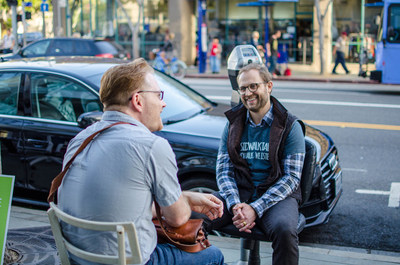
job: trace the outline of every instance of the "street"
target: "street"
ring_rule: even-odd
[[[333,139],[339,151],[339,156],[343,172],[343,186],[344,192],[328,223],[317,227],[305,229],[300,235],[300,243],[313,243],[344,246],[387,251],[400,251],[400,209],[399,205],[400,195],[400,166],[399,162],[400,150],[398,146],[400,142],[400,86],[395,86],[337,83],[293,82],[275,81],[272,94],[276,97],[294,114],[309,124],[329,134]],[[222,103],[228,109],[231,95],[229,80],[195,79],[185,79],[183,81],[215,102]]]

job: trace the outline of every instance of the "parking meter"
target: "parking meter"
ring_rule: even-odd
[[[231,107],[235,106],[240,103],[240,98],[237,92],[238,88],[237,77],[240,69],[245,66],[251,63],[257,63],[262,64],[262,60],[260,55],[255,47],[251,45],[237,45],[233,50],[229,56],[227,62],[229,79],[232,87]]]

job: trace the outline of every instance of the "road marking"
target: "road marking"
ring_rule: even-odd
[[[308,100],[288,99],[280,99],[280,102],[287,103],[309,104],[322,105],[344,106],[346,106],[365,107],[386,108],[400,108],[400,105],[396,104],[389,104],[369,103],[348,102],[332,101],[312,100]]]
[[[390,192],[389,201],[389,207],[399,207],[400,205],[400,183],[392,183]]]
[[[388,104],[370,103],[348,102],[334,101],[312,100],[289,99],[278,99],[283,103],[287,103],[306,104],[323,105],[344,106],[364,107],[385,108],[391,108],[400,109],[400,105],[398,104]],[[223,96],[211,95],[207,95],[207,98],[214,100],[229,101],[231,100],[231,96]]]
[[[390,191],[386,191],[372,190],[361,189],[357,189],[356,192],[357,193],[363,194],[382,195],[388,195],[388,196],[390,195]]]
[[[358,172],[365,173],[369,172],[365,169],[350,168],[342,168],[342,171],[353,171]]]
[[[212,96],[210,95],[205,96],[209,99],[213,100],[228,101],[230,102],[231,98],[231,96],[222,96],[212,95]]]
[[[328,121],[307,120],[303,121],[307,123],[307,124],[317,126],[330,126],[344,128],[356,128],[371,129],[390,130],[394,130],[398,131],[400,130],[400,126],[396,125],[373,124],[363,123],[342,122]]]
[[[279,99],[280,102],[285,103],[306,104],[323,105],[344,106],[364,107],[385,108],[391,108],[400,109],[400,105],[398,104],[391,104],[369,103],[350,102],[334,101],[312,100],[289,99]],[[223,96],[211,95],[207,95],[207,98],[217,100],[229,101],[231,100],[231,96]]]
[[[355,193],[365,194],[380,195],[384,195],[389,196],[388,205],[388,207],[397,208],[395,207],[400,207],[400,182],[392,182],[390,191],[371,190],[361,189],[356,189]]]
[[[400,126],[396,125],[373,124],[363,123],[344,122],[328,121],[308,120],[304,120],[304,122],[308,123],[309,125],[320,126],[328,126],[344,128],[353,128],[372,129],[387,130],[391,130],[400,131]],[[209,99],[219,101],[228,101],[230,102],[231,97],[225,96],[207,96]],[[389,106],[395,106],[400,108],[400,105],[386,105]],[[282,102],[286,100],[281,100]]]

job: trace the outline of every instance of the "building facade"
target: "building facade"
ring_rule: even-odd
[[[251,42],[253,32],[257,31],[260,36],[259,41],[264,47],[270,34],[278,30],[282,31],[282,36],[279,40],[281,55],[280,62],[298,62],[318,65],[320,54],[319,42],[320,25],[314,0],[300,0],[291,3],[286,0],[267,1],[221,0],[142,0],[138,1],[118,0],[62,0],[57,2],[61,5],[52,9],[66,19],[59,21],[54,21],[54,32],[60,35],[90,37],[103,37],[112,38],[133,52],[135,45],[139,56],[149,58],[149,53],[162,45],[165,34],[171,34],[176,55],[190,65],[194,64],[199,49],[204,48],[212,37],[218,37],[223,47],[222,62],[226,62],[227,57],[234,46],[240,44],[247,44]],[[348,61],[356,60],[360,49],[360,35],[363,24],[369,47],[373,47],[373,41],[376,35],[377,27],[374,23],[374,19],[380,12],[380,8],[365,8],[365,20],[362,22],[362,11],[361,0],[319,0],[321,17],[323,16],[323,33],[324,57],[328,59],[328,65],[332,59],[331,49],[334,42],[341,32],[345,31],[349,37]]]

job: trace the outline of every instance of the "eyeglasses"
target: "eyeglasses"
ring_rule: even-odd
[[[247,86],[243,86],[239,87],[240,88],[236,91],[241,95],[244,95],[246,93],[246,89],[250,90],[249,91],[253,93],[257,91],[257,90],[261,84],[265,84],[265,82],[260,82],[262,83],[251,83],[251,84]]]
[[[164,96],[164,91],[160,90],[161,91],[146,90],[142,90],[137,92],[138,93],[144,93],[148,92],[153,93],[158,93],[159,99],[162,100],[163,100]],[[132,100],[132,95],[129,99],[129,101]]]

